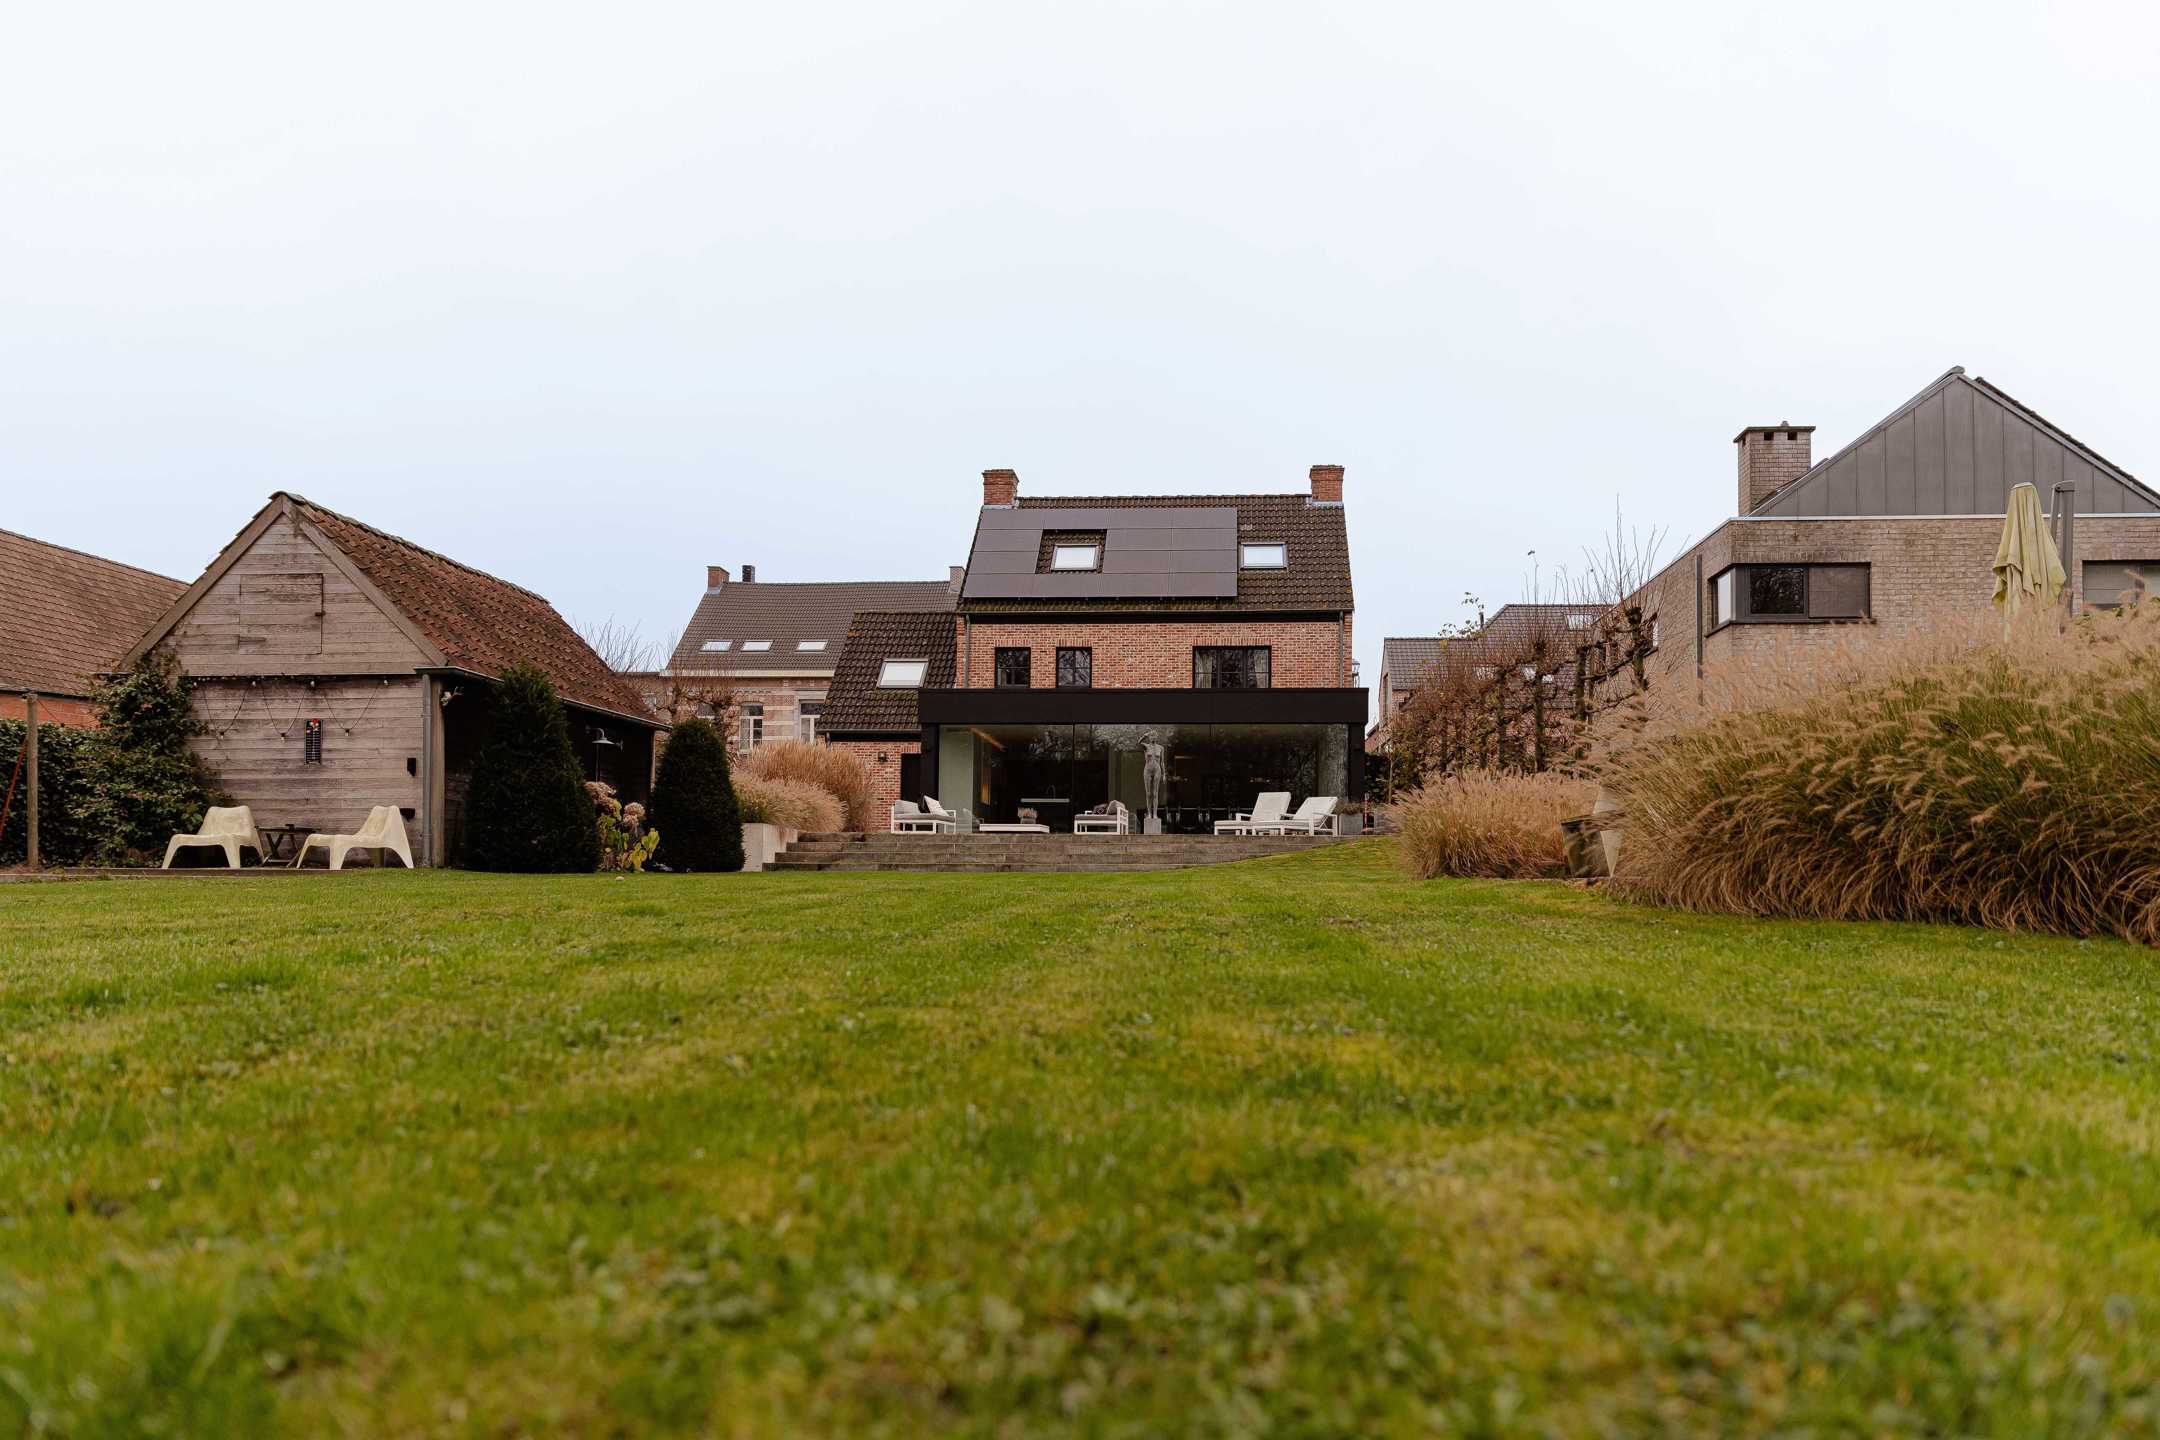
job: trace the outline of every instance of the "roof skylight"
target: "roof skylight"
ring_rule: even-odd
[[[822,639],[816,640],[805,640],[797,643],[797,651],[822,651],[826,649],[828,642]]]
[[[700,649],[707,652],[723,652],[732,649],[732,641],[722,639],[718,640],[706,640]]]
[[[768,651],[771,647],[771,642],[767,640],[745,641],[742,648],[746,651]]]
[[[877,683],[879,688],[903,689],[920,687],[923,683],[927,669],[927,659],[888,659],[883,662]]]

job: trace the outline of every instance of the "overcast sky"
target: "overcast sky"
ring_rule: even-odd
[[[708,563],[757,563],[762,579],[932,578],[965,558],[984,467],[1013,466],[1029,494],[1297,489],[1314,461],[1345,464],[1364,673],[1375,680],[1380,639],[1457,621],[1465,590],[1496,606],[1580,555],[1621,504],[1631,524],[1699,536],[1734,509],[1734,431],[1778,419],[1817,424],[1817,455],[1842,444],[1954,363],[1994,381],[2135,473],[2159,478],[2160,22],[2149,4],[1026,5],[871,5],[36,5],[13,14],[0,64],[0,525],[192,580],[273,489],[287,488],[542,592],[574,619],[616,616],[668,637],[689,617]]]

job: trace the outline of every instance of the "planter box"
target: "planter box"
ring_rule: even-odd
[[[764,870],[798,838],[798,831],[763,823],[751,823],[742,825],[745,872]]]

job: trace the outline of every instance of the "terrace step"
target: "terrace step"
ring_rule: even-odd
[[[870,834],[805,834],[769,867],[776,870],[816,871],[1100,873],[1168,870],[1299,852],[1340,842],[1334,837],[1272,836],[1101,836],[981,834],[949,835]]]

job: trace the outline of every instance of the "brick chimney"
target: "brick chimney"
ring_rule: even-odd
[[[1311,503],[1333,505],[1343,503],[1344,466],[1338,464],[1317,464],[1310,467]]]
[[[708,565],[707,570],[707,591],[719,589],[729,582],[729,572],[726,567],[715,565]]]
[[[1738,515],[1749,515],[1775,491],[1810,468],[1812,426],[1796,426],[1784,421],[1777,425],[1748,427],[1734,437],[1738,450]]]
[[[746,563],[741,568],[741,583],[747,584],[756,582],[756,565]]]
[[[949,566],[948,589],[957,596],[962,590],[966,574],[966,566],[962,565]]]
[[[983,506],[988,507],[1011,507],[1016,503],[1018,480],[1016,470],[999,468],[983,470]]]

